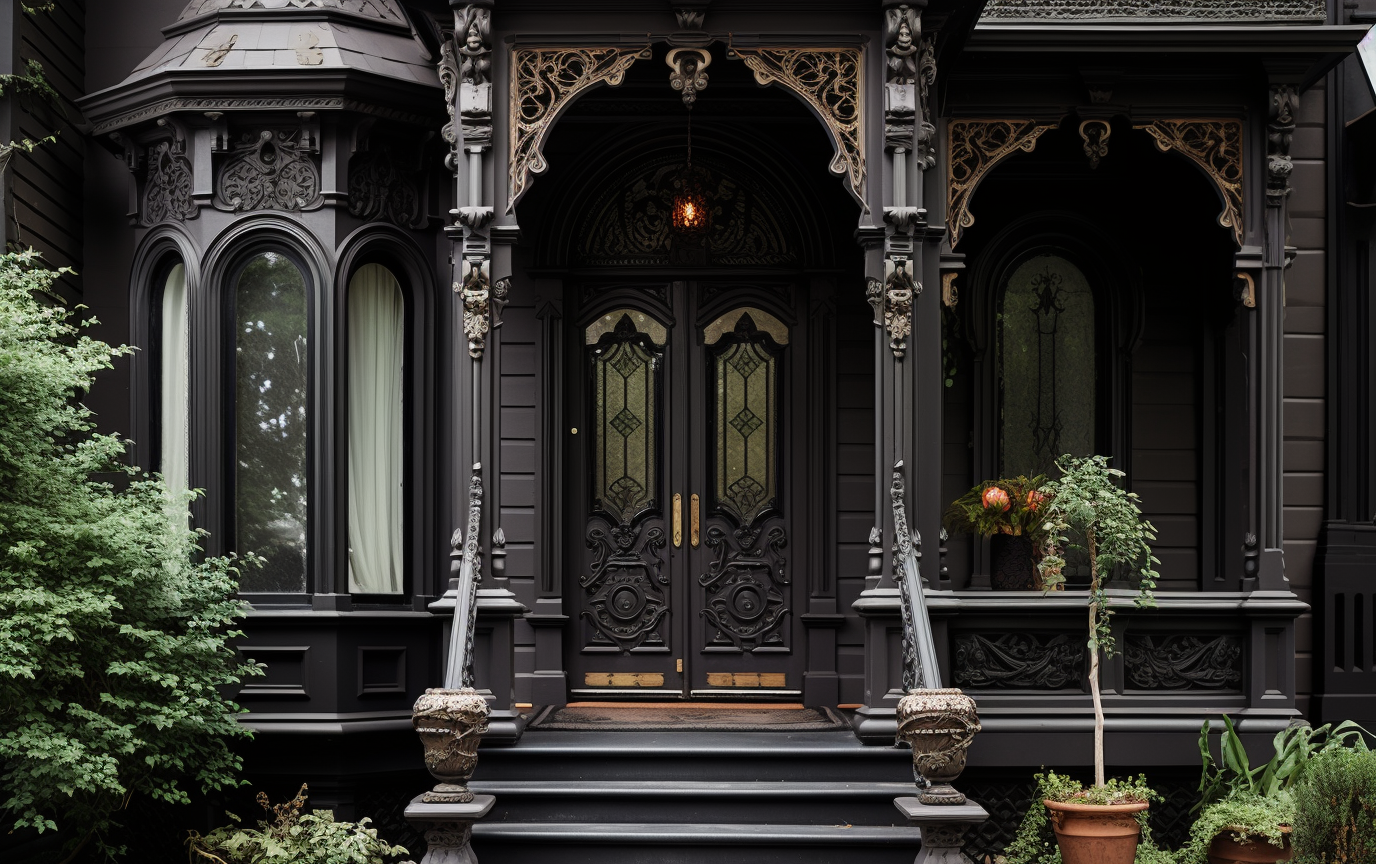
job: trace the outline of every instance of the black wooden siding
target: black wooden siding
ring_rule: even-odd
[[[536,593],[537,566],[536,473],[541,463],[542,442],[537,439],[537,343],[541,330],[531,295],[518,292],[503,314],[503,324],[499,331],[499,380],[498,384],[499,452],[498,522],[507,539],[507,574],[511,581],[511,589],[528,609],[533,609]],[[516,629],[516,670],[518,678],[517,700],[530,702],[528,675],[535,670],[535,632],[522,620]]]
[[[875,336],[871,310],[858,290],[840,291],[838,296],[836,330],[836,460],[836,572],[839,610],[849,616],[838,634],[837,661],[841,704],[863,703],[865,634],[862,620],[853,612],[852,605],[864,590],[868,564],[869,534],[875,520],[874,435],[874,355]]]

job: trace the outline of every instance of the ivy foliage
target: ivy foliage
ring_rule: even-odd
[[[187,802],[187,778],[204,790],[234,787],[241,761],[231,752],[230,740],[247,734],[236,720],[237,708],[222,691],[258,670],[237,660],[227,643],[243,607],[234,599],[241,560],[200,557],[197,534],[169,512],[183,512],[192,495],[173,501],[160,481],[124,464],[125,441],[94,431],[92,412],[81,403],[97,372],[111,367],[112,358],[129,353],[91,338],[51,290],[61,271],[50,271],[33,251],[0,255],[0,773],[0,817],[11,827],[60,832],[68,858],[90,843],[109,857],[121,852],[104,843],[118,813],[135,794],[169,802]]]
[[[1163,798],[1149,786],[1144,775],[1124,779],[1112,778],[1104,785],[1086,787],[1077,780],[1051,771],[1034,775],[1036,789],[1032,803],[1022,821],[1014,839],[998,859],[999,864],[1063,864],[1052,826],[1049,812],[1042,802],[1046,800],[1100,805],[1161,802]],[[1155,846],[1148,822],[1148,811],[1142,811],[1135,816],[1142,829],[1135,864],[1173,864],[1174,855]]]
[[[1289,828],[1295,822],[1295,800],[1291,791],[1285,790],[1264,796],[1246,793],[1220,800],[1205,806],[1192,826],[1188,843],[1175,855],[1179,864],[1207,864],[1208,848],[1219,833],[1229,832],[1239,842],[1263,842],[1282,849]]]
[[[1365,749],[1333,748],[1317,754],[1309,765],[1295,791],[1296,807],[1294,830],[1295,864],[1362,864],[1376,860],[1376,753]]]
[[[187,841],[190,864],[387,864],[409,854],[405,847],[391,845],[381,839],[366,817],[356,823],[336,822],[329,810],[316,810],[308,814],[301,814],[307,802],[307,787],[304,783],[294,799],[280,805],[271,805],[266,793],[259,793],[257,801],[267,812],[268,818],[259,822],[257,829],[234,826],[221,827],[204,836],[192,832]],[[237,824],[240,817],[227,814]]]

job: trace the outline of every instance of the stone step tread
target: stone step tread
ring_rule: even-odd
[[[648,756],[734,759],[739,757],[791,759],[796,758],[820,759],[837,758],[886,761],[910,759],[910,751],[905,748],[864,745],[849,731],[784,733],[780,732],[585,732],[528,730],[516,745],[492,745],[481,748],[482,759],[542,759],[561,756],[636,759]]]
[[[759,797],[890,797],[916,794],[916,786],[910,782],[814,782],[758,780],[746,781],[697,781],[675,780],[639,781],[614,780],[600,781],[567,780],[476,780],[469,783],[473,791],[482,794],[540,797],[612,797],[627,796],[665,798],[705,796],[754,798]]]
[[[473,825],[474,838],[486,842],[498,841],[530,844],[665,845],[709,846],[714,845],[797,845],[907,845],[916,849],[920,844],[920,829],[908,826],[890,826],[739,824],[608,823],[604,824],[480,823]]]

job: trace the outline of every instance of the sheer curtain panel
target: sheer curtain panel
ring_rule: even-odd
[[[403,397],[404,301],[398,281],[384,266],[372,264],[361,267],[350,281],[348,296],[348,511],[350,592],[366,594],[400,594],[403,590]]]
[[[186,507],[178,500],[188,487],[188,431],[189,409],[188,303],[184,265],[178,264],[169,271],[162,293],[160,345],[160,394],[159,467],[169,494],[176,502],[172,507],[174,517],[186,520]]]

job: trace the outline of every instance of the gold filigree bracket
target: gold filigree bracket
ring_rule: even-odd
[[[829,131],[835,146],[835,153],[829,167],[832,172],[845,178],[849,190],[858,203],[869,212],[865,194],[866,172],[863,105],[863,50],[858,47],[763,47],[743,48],[732,45],[728,47],[728,57],[741,60],[753,71],[756,81],[762,86],[776,83],[794,93],[812,108]]]
[[[1226,119],[1160,119],[1133,126],[1150,134],[1161,152],[1174,150],[1188,157],[1209,177],[1219,191],[1224,207],[1217,221],[1223,227],[1232,229],[1236,243],[1241,248],[1244,239],[1243,152],[1242,120]]]
[[[547,135],[560,114],[580,93],[597,84],[618,85],[623,81],[626,70],[637,60],[652,57],[649,45],[642,48],[606,47],[514,47],[511,53],[508,213],[512,213],[517,203],[530,186],[532,174],[542,173],[549,167],[541,152]]]
[[[947,150],[948,193],[947,212],[951,249],[956,247],[965,230],[975,224],[970,205],[975,190],[986,175],[1002,161],[1017,152],[1033,152],[1039,136],[1056,127],[1057,123],[1026,119],[955,119],[949,123]]]

